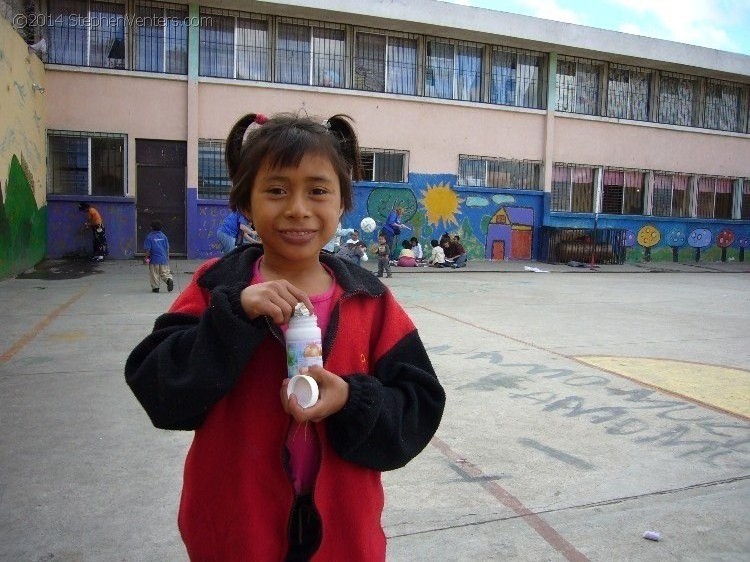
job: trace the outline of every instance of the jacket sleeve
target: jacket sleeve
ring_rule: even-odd
[[[264,317],[250,321],[243,312],[240,303],[240,293],[246,285],[218,286],[209,293],[196,284],[200,269],[191,283],[175,302],[168,312],[157,318],[153,331],[132,351],[125,364],[125,380],[157,428],[193,430],[201,425],[209,409],[231,390],[253,352],[268,334]]]
[[[439,382],[419,336],[411,321],[389,293],[385,298],[392,301],[387,324],[401,326],[402,334],[376,361],[373,375],[355,374],[344,377],[349,385],[349,400],[343,409],[327,419],[327,432],[332,446],[341,457],[356,464],[380,471],[393,470],[404,466],[426,447],[438,428],[445,405],[445,393]]]

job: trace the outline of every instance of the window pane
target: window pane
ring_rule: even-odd
[[[721,219],[731,219],[732,213],[732,203],[733,181],[729,178],[717,178],[716,187],[715,209],[714,218]]]
[[[49,40],[48,62],[54,64],[65,64],[82,66],[87,64],[88,42],[88,31],[85,25],[85,19],[89,13],[86,0],[51,0],[49,4],[49,25],[47,29]]]
[[[490,96],[490,102],[493,103],[507,105],[515,105],[516,87],[516,53],[499,51],[492,52],[492,80]]]
[[[516,86],[516,105],[529,108],[542,108],[540,97],[541,90],[539,82],[539,73],[541,65],[541,58],[535,55],[519,54],[518,59]]]
[[[551,202],[551,211],[570,211],[570,169],[565,166],[554,166],[553,171]]]
[[[699,178],[698,183],[698,201],[697,216],[701,218],[714,218],[714,201],[716,178]]]
[[[198,157],[198,195],[202,198],[228,198],[231,186],[224,157],[224,149],[225,145],[224,141],[212,140],[204,140],[199,140]]]
[[[653,182],[653,193],[652,214],[655,216],[671,216],[672,185],[672,175],[655,174]]]
[[[694,86],[692,81],[688,79],[668,76],[662,76],[660,80],[659,99],[659,122],[671,124],[689,126],[693,125],[693,90]]]
[[[234,18],[212,14],[208,17],[204,18],[200,30],[200,52],[199,71],[202,76],[234,78]]]
[[[91,179],[91,194],[98,196],[123,196],[125,192],[124,185],[124,142],[122,138],[91,138],[91,161],[92,170]]]
[[[154,7],[136,6],[136,12],[134,36],[135,40],[135,59],[134,69],[139,71],[158,72],[164,72],[163,52],[164,48],[164,11],[160,8]]]
[[[121,69],[125,69],[125,39],[124,16],[124,5],[101,2],[91,2],[90,53],[89,66]]]
[[[414,95],[416,94],[416,76],[417,44],[416,40],[404,38],[388,37],[387,64],[387,91],[391,93]]]
[[[457,99],[469,101],[480,101],[481,91],[481,81],[483,49],[480,47],[476,47],[464,45],[460,45],[456,48],[458,53],[457,60],[458,66],[457,87],[458,85]]]
[[[77,137],[55,136],[49,135],[49,193],[71,195],[88,195],[88,139],[84,137]]]
[[[706,97],[704,121],[704,125],[708,128],[729,131],[739,131],[739,114],[740,92],[738,87],[726,84],[720,84],[709,81],[706,86]]]
[[[165,11],[167,19],[165,23],[166,46],[165,51],[166,64],[165,72],[176,74],[187,74],[187,22],[188,14],[187,10],[178,10],[170,9]]]
[[[310,84],[310,27],[283,23],[279,25],[276,58],[277,80],[282,83],[305,84]]]
[[[237,33],[237,78],[263,81],[270,81],[268,30],[268,23],[264,21],[245,19],[239,19]]]
[[[382,182],[401,182],[405,181],[404,174],[404,155],[399,153],[390,153],[384,152],[382,153],[375,153],[375,159],[374,180]]]
[[[556,111],[571,112],[575,110],[575,95],[576,90],[575,81],[575,73],[576,63],[572,61],[562,61],[558,61],[556,77]]]
[[[649,104],[650,94],[651,74],[646,72],[638,72],[630,70],[630,113],[629,118],[636,120],[649,121]]]
[[[741,199],[741,219],[746,220],[750,219],[750,178],[745,178],[743,182],[742,194]]]
[[[425,95],[429,97],[435,97],[449,99],[453,98],[454,60],[454,45],[435,41],[429,41],[427,45],[427,62],[425,91]]]
[[[314,85],[333,87],[343,87],[345,77],[344,68],[345,30],[319,28],[312,28],[313,67]]]
[[[486,160],[479,158],[472,158],[460,157],[459,162],[459,184],[467,186],[483,186],[487,183],[485,178],[486,170]]]
[[[607,112],[608,116],[616,118],[628,118],[629,114],[628,110],[629,104],[629,73],[626,69],[611,68],[609,73],[607,89]]]
[[[609,214],[622,214],[623,210],[624,180],[624,172],[620,171],[605,170],[603,182],[602,201],[602,213]]]
[[[672,217],[685,217],[689,216],[689,176],[676,174],[673,178],[672,199]]]
[[[593,168],[572,167],[571,170],[572,198],[571,211],[589,213],[593,211],[594,177]]]
[[[374,181],[374,153],[366,151],[361,151],[360,158],[362,169],[362,175],[364,181]]]
[[[623,210],[623,214],[638,215],[643,214],[644,207],[645,179],[645,173],[637,171],[626,171],[624,175],[624,187]]]
[[[356,37],[356,45],[354,79],[354,89],[381,92],[385,92],[385,70],[386,48],[386,36],[380,35],[358,33]]]
[[[598,114],[599,67],[592,64],[586,64],[578,62],[576,72],[576,86],[577,94],[576,107],[575,112],[580,113],[594,115]]]

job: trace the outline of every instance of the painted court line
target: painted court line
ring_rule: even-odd
[[[23,335],[7,350],[0,356],[0,364],[8,361],[25,347],[30,342],[42,332],[49,324],[78,300],[81,298],[88,288],[87,285],[77,293],[71,297],[64,303],[43,319],[30,330]]]
[[[450,460],[459,471],[469,477],[478,481],[480,485],[504,505],[518,515],[530,526],[553,548],[564,556],[568,560],[572,562],[588,562],[588,558],[579,551],[552,527],[538,515],[527,508],[522,502],[493,480],[481,479],[484,475],[478,467],[466,459],[461,457],[438,437],[433,437],[431,444]]]

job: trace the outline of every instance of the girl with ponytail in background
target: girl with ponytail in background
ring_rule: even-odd
[[[412,321],[387,288],[368,271],[321,250],[335,233],[341,216],[353,206],[352,180],[360,177],[358,141],[350,119],[339,114],[324,122],[286,114],[270,118],[250,113],[237,121],[228,136],[226,158],[232,183],[229,204],[252,222],[264,244],[244,246],[199,268],[189,286],[156,322],[153,332],[132,351],[125,368],[126,380],[157,428],[196,430],[186,461],[179,517],[180,530],[191,560],[385,560],[386,540],[380,523],[384,500],[381,471],[401,468],[427,445],[439,426],[446,398]],[[323,367],[309,367],[307,372],[317,383],[321,394],[316,404],[302,409],[294,396],[287,398],[287,369],[283,331],[299,301],[315,314],[323,334]]]

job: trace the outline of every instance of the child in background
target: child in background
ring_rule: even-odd
[[[155,220],[150,223],[151,230],[147,235],[144,242],[145,260],[149,267],[149,280],[153,293],[159,293],[160,289],[161,280],[165,281],[167,289],[170,293],[173,289],[173,280],[169,265],[169,242],[167,237],[162,231],[162,222],[159,220]]]
[[[402,243],[402,249],[400,253],[397,261],[397,265],[401,267],[416,267],[417,265],[414,253],[412,249],[411,242],[405,239]]]
[[[429,443],[441,420],[446,398],[414,325],[387,287],[362,268],[321,250],[334,235],[341,215],[353,206],[352,180],[359,177],[358,142],[348,117],[336,115],[325,122],[287,114],[266,118],[252,113],[236,122],[226,142],[226,158],[232,186],[228,203],[251,219],[264,245],[247,245],[201,266],[167,313],[157,318],[154,329],[130,354],[125,367],[126,380],[157,428],[196,430],[185,465],[179,515],[179,529],[191,560],[385,560],[386,540],[381,524],[384,496],[380,472],[404,466]],[[284,330],[299,301],[315,314],[324,336],[323,366],[309,366],[307,374],[316,380],[321,393],[318,402],[304,410],[287,392],[288,384]]]
[[[378,268],[377,277],[383,277],[383,270],[385,269],[388,278],[392,277],[390,262],[390,255],[391,249],[389,245],[387,244],[385,235],[381,233],[378,236],[377,254],[378,262]]]
[[[432,239],[431,241],[432,251],[431,256],[428,260],[428,264],[433,267],[445,267],[445,256],[443,248],[439,244],[438,240]]]
[[[411,248],[414,253],[415,260],[419,263],[424,261],[424,256],[422,248],[417,237],[412,237],[410,240],[411,244]]]

